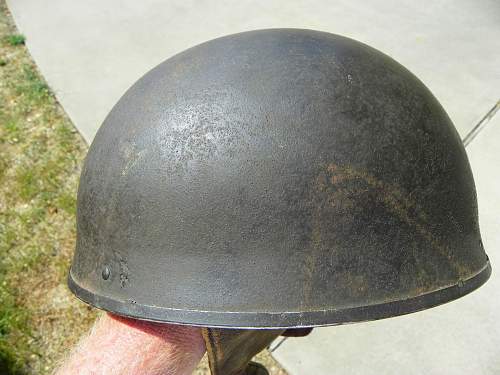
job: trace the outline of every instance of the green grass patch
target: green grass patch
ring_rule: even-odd
[[[32,354],[28,348],[27,340],[31,334],[29,330],[28,319],[28,311],[20,307],[16,304],[15,299],[6,288],[7,284],[4,280],[0,285],[0,299],[2,303],[0,318],[0,373],[5,374],[21,374],[24,363],[24,357]],[[7,338],[14,337],[18,340],[17,345],[13,346]]]
[[[11,34],[13,35],[9,35],[5,38],[8,44],[12,46],[24,45],[26,40],[24,35],[20,34]]]

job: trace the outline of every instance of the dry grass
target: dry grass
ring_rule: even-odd
[[[0,302],[0,374],[49,374],[69,349],[89,327],[96,316],[96,312],[73,297],[66,287],[66,276],[75,241],[75,196],[80,168],[87,146],[76,131],[37,70],[24,46],[25,38],[17,32],[3,0],[0,0]],[[273,359],[268,352],[263,352],[257,358],[270,369],[271,375],[287,375]],[[199,375],[209,373],[205,359],[195,372]]]
[[[2,303],[0,307],[0,373],[29,373],[44,374],[49,372],[68,346],[72,345],[81,333],[86,331],[95,314],[71,297],[65,286],[66,274],[75,239],[74,219],[75,209],[75,194],[80,165],[86,150],[86,146],[38,73],[24,46],[24,37],[16,31],[3,1],[0,13],[0,290]]]

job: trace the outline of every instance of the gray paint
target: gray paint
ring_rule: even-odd
[[[140,318],[197,325],[264,328],[316,326],[377,319],[422,310],[468,293],[488,279],[490,270],[479,234],[475,191],[471,171],[460,138],[442,107],[418,79],[391,58],[361,43],[331,34],[306,30],[282,29],[248,32],[210,41],[172,57],[145,75],[117,103],[102,126],[90,148],[80,181],[77,221],[77,248],[71,272],[70,286],[83,300],[105,309]],[[103,281],[102,272],[108,266],[111,270],[109,279]]]

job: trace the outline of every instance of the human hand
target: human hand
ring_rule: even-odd
[[[54,375],[111,375],[190,375],[205,353],[205,345],[200,328],[178,325],[142,321],[118,316],[107,313],[97,320],[87,337],[83,338],[60,368],[56,371]]]

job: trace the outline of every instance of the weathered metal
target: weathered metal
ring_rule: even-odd
[[[466,153],[455,128],[437,100],[415,76],[388,56],[363,44],[340,36],[308,30],[277,29],[247,32],[213,40],[176,55],[150,71],[126,92],[110,113],[92,143],[81,175],[78,199],[76,251],[69,278],[69,286],[79,298],[102,309],[142,319],[214,327],[279,329],[328,325],[384,318],[425,309],[467,294],[484,283],[492,272],[480,238],[475,188]]]

